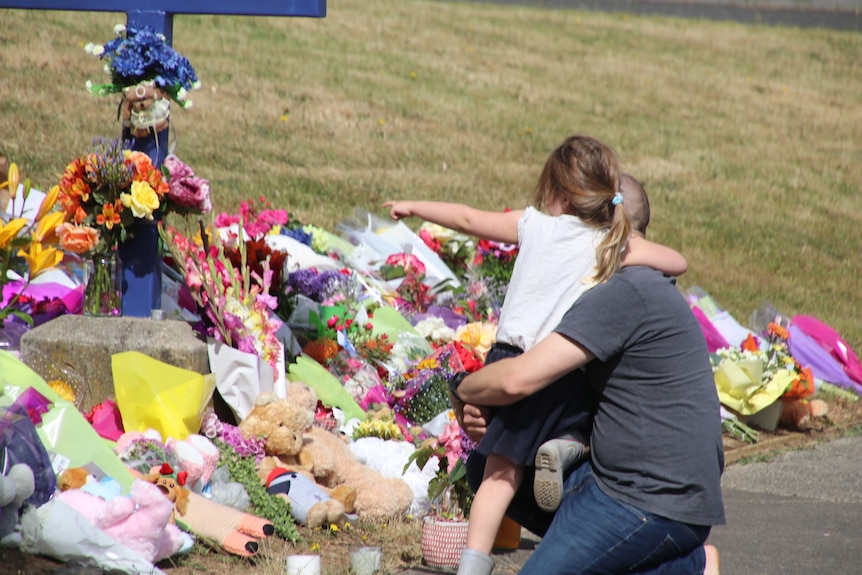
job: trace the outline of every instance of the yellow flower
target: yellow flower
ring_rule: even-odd
[[[489,322],[475,322],[459,327],[455,335],[455,339],[467,347],[484,357],[495,340],[497,327],[495,323]]]
[[[9,190],[11,199],[16,199],[17,191],[20,181],[20,174],[16,163],[12,162],[9,167],[7,181],[0,185],[0,189],[2,189],[4,183]]]
[[[27,260],[29,266],[30,272],[29,276],[31,280],[46,271],[58,265],[63,257],[63,253],[55,248],[43,248],[41,243],[35,242],[30,245],[28,252],[22,249],[18,251],[18,256],[23,257]]]
[[[331,523],[329,527],[330,527],[330,531],[334,532],[338,532],[339,531],[339,527],[335,523]]]
[[[56,243],[58,240],[55,229],[64,222],[65,216],[63,212],[51,212],[39,220],[33,236],[34,241],[41,242],[47,242]]]
[[[149,183],[141,181],[134,181],[131,186],[130,193],[126,194],[121,194],[120,198],[124,206],[131,209],[134,217],[140,218],[153,219],[152,213],[159,207],[160,203],[159,198],[155,191]]]
[[[27,224],[29,222],[24,218],[16,218],[11,220],[5,225],[4,225],[0,219],[0,249],[6,248],[10,243]]]
[[[320,545],[316,542],[311,544],[310,550],[313,552],[319,552],[320,550]]]
[[[47,385],[63,399],[71,403],[76,403],[76,394],[74,388],[67,382],[58,379],[58,380],[47,381]]]
[[[39,221],[52,210],[58,199],[60,191],[59,185],[54,185],[46,195],[41,204],[35,220]]]

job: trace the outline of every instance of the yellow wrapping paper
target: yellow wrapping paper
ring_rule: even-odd
[[[112,355],[112,368],[116,399],[123,421],[125,431],[145,431],[150,428],[159,431],[164,439],[171,437],[180,440],[200,431],[202,416],[215,388],[215,377],[211,374],[205,375],[166,364],[139,352],[131,351]]]
[[[762,384],[762,363],[756,360],[735,362],[731,360],[723,360],[720,364],[714,375],[719,398],[721,403],[742,415],[752,415],[767,407],[780,398],[794,379],[794,375],[785,369],[779,369],[767,384]]]

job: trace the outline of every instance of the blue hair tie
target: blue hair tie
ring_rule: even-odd
[[[612,200],[612,205],[616,206],[623,203],[623,197],[622,193],[618,191],[619,192],[616,192]]]

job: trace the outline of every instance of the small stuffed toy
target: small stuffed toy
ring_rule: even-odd
[[[155,485],[167,498],[173,505],[175,510],[184,516],[187,511],[190,492],[185,486],[188,473],[182,472],[175,475],[172,467],[166,462],[159,467],[151,469],[150,473],[146,476],[146,480]],[[171,523],[175,523],[175,514],[173,511],[170,518]]]
[[[170,520],[173,510],[173,505],[153,483],[137,478],[132,484],[129,495],[112,498],[108,501],[79,489],[70,489],[56,493],[55,498],[78,511],[93,524],[115,540],[135,551],[143,558],[152,563],[173,556],[188,546],[188,540]]]
[[[71,489],[79,489],[88,483],[95,481],[95,477],[92,476],[91,473],[82,467],[76,467],[74,468],[68,468],[61,473],[58,477],[57,487],[61,491],[65,491]]]
[[[19,520],[19,514],[24,503],[35,491],[35,482],[34,475],[30,467],[22,462],[12,466],[6,476],[0,476],[0,539],[14,532]]]
[[[795,430],[803,430],[811,424],[811,420],[827,416],[828,406],[824,401],[815,399],[810,400],[804,399],[792,399],[783,401],[782,410],[780,418],[780,424],[784,427]]]
[[[124,127],[129,128],[132,136],[136,138],[142,138],[152,133],[160,132],[168,127],[168,120],[170,112],[170,99],[168,94],[161,89],[154,86],[142,83],[135,86],[131,86],[123,89],[123,99],[121,105],[121,114]]]
[[[334,524],[342,528],[347,521],[344,504],[331,496],[319,486],[308,476],[277,466],[275,458],[265,458],[261,463],[259,473],[262,477],[265,473],[265,485],[269,494],[285,498],[290,503],[292,515],[297,522],[311,528],[315,528]]]

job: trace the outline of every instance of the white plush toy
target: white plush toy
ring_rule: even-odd
[[[34,475],[30,467],[23,462],[12,466],[6,476],[0,476],[0,541],[14,533],[16,526],[19,522],[19,513],[24,502],[28,498],[35,492],[35,482]]]
[[[428,498],[428,485],[436,473],[436,466],[430,463],[420,470],[414,461],[404,474],[401,474],[410,456],[416,449],[414,445],[405,441],[385,440],[374,437],[366,437],[355,440],[349,444],[350,451],[357,460],[376,471],[385,477],[397,477],[403,479],[408,485],[413,493],[413,499],[408,513],[418,516],[427,513],[430,509],[430,502]]]

